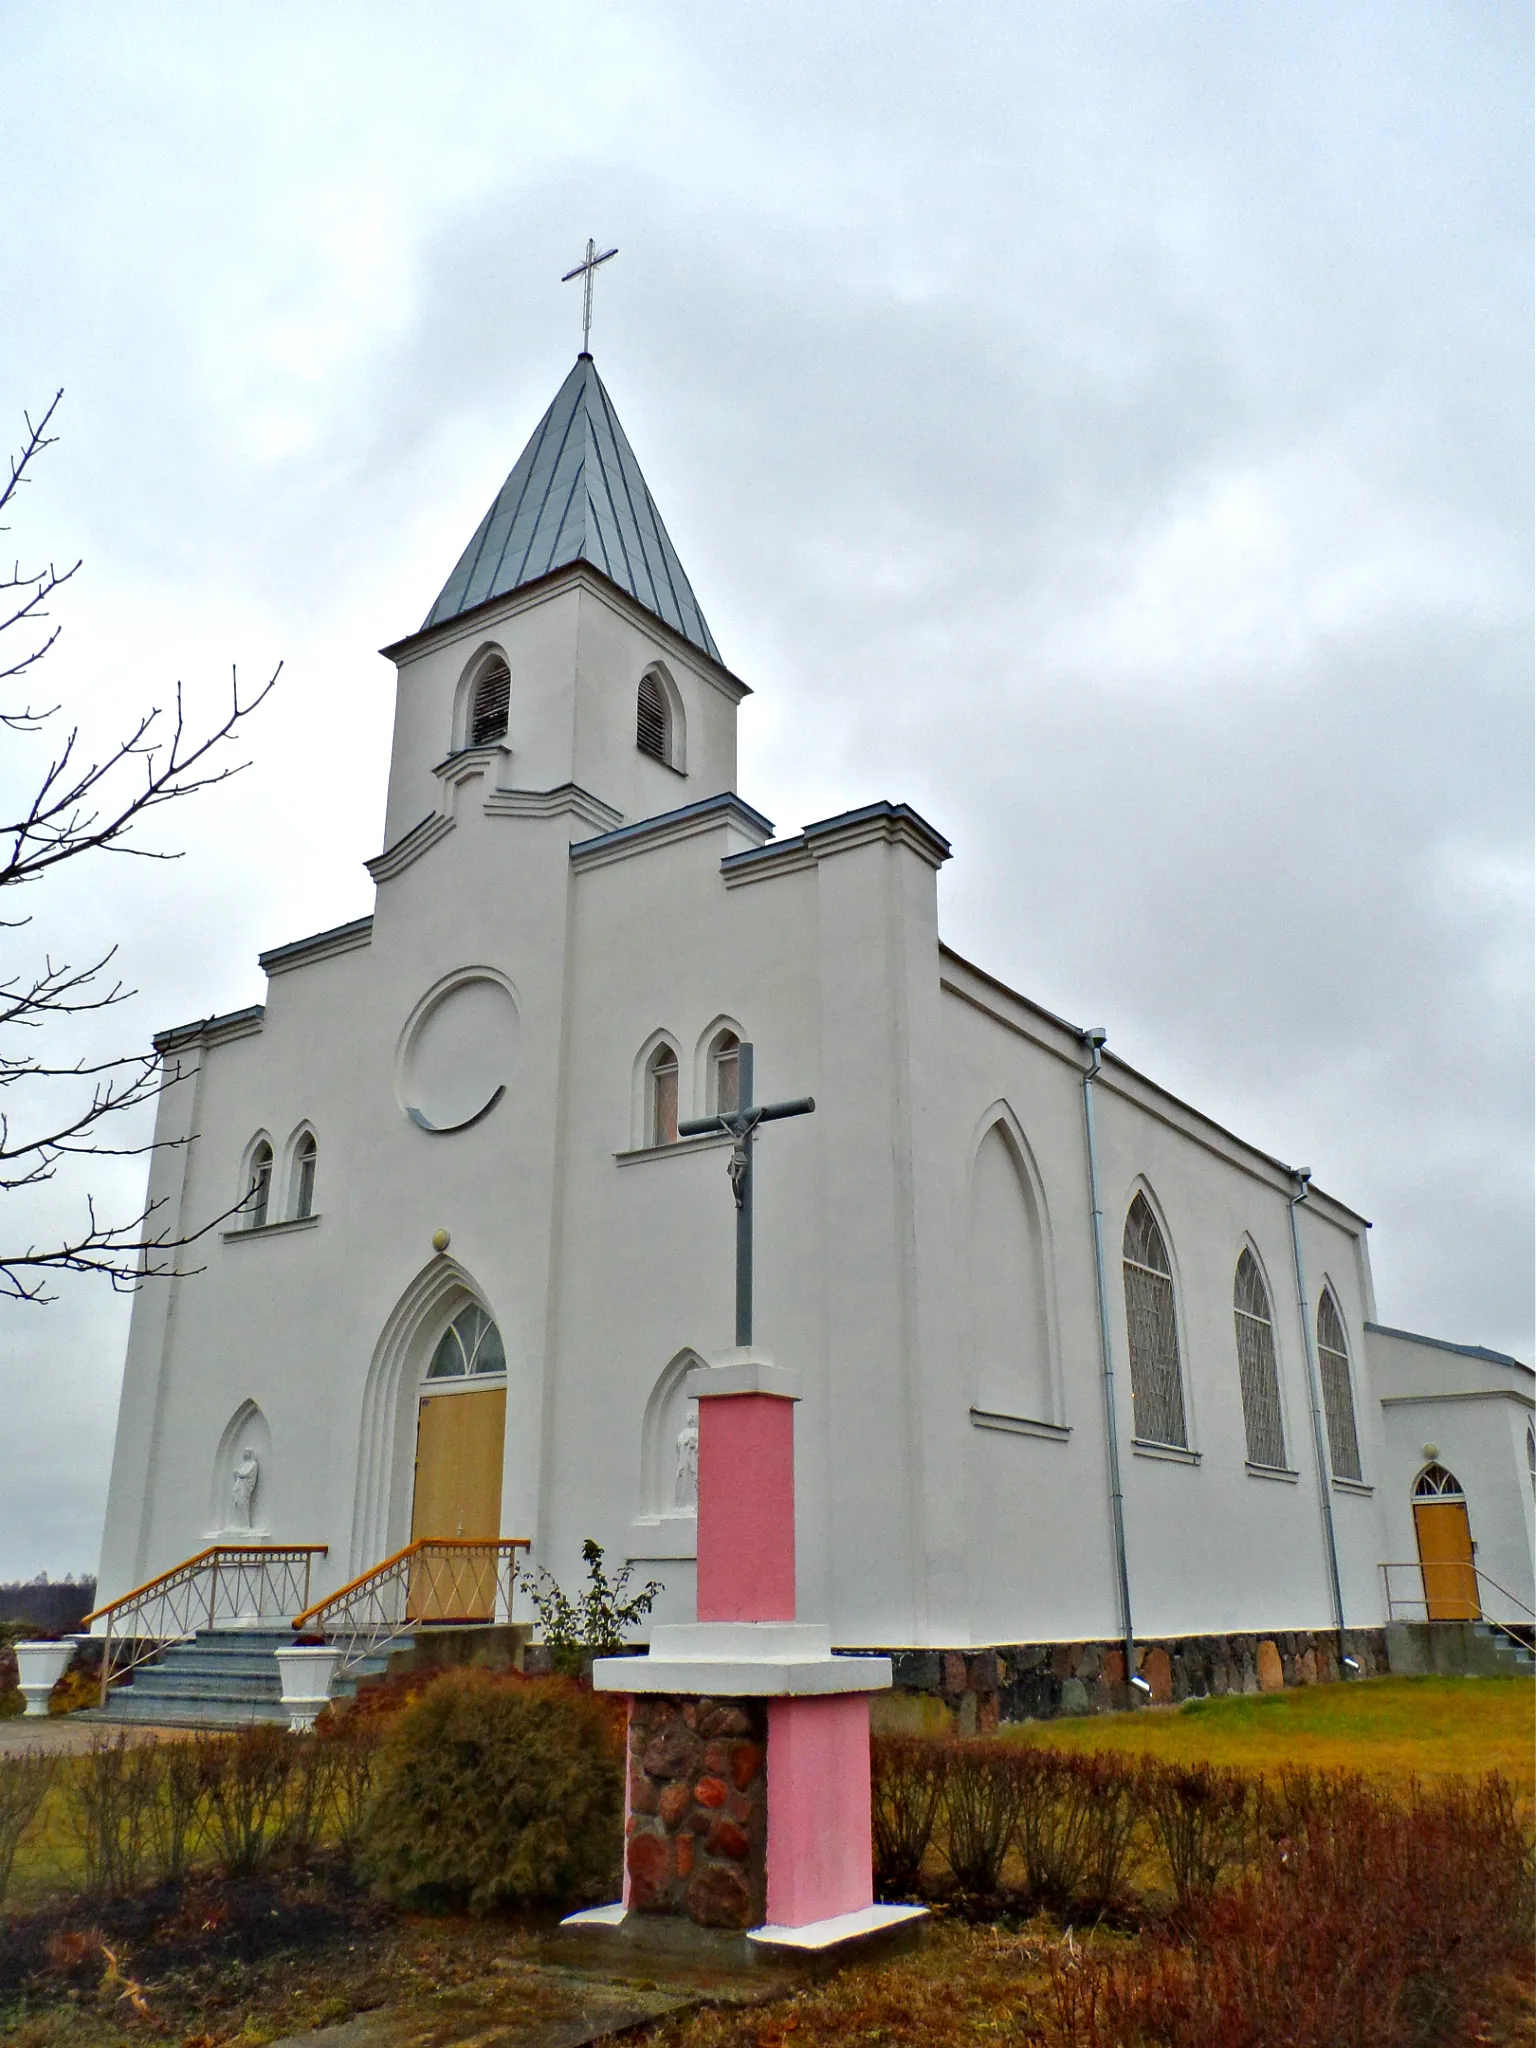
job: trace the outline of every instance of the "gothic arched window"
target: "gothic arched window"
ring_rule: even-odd
[[[493,744],[504,739],[508,728],[510,700],[510,672],[506,660],[498,653],[488,659],[475,680],[467,724],[466,745],[476,747]]]
[[[647,672],[640,681],[637,696],[637,746],[640,751],[670,766],[674,764],[672,711],[665,687],[655,672]]]
[[[1431,1463],[1419,1473],[1414,1486],[1414,1497],[1418,1499],[1433,1499],[1440,1498],[1465,1499],[1464,1489],[1455,1475],[1438,1463]]]
[[[250,1155],[247,1189],[243,1204],[247,1228],[263,1228],[268,1221],[273,1171],[273,1151],[270,1143],[263,1139],[256,1144]]]
[[[1346,1339],[1342,1319],[1331,1290],[1326,1287],[1319,1302],[1316,1332],[1325,1413],[1332,1468],[1335,1477],[1359,1481],[1362,1473]]]
[[[314,1212],[314,1196],[318,1149],[316,1138],[311,1130],[301,1133],[294,1150],[291,1180],[290,1213],[294,1220],[308,1219]]]
[[[646,1065],[646,1143],[655,1146],[670,1144],[677,1141],[679,1064],[677,1052],[670,1044],[664,1042],[656,1047]]]
[[[725,1029],[718,1033],[712,1042],[709,1053],[708,1102],[709,1114],[733,1114],[740,1106],[740,1039],[734,1031]]]
[[[1171,1446],[1188,1447],[1173,1282],[1166,1245],[1149,1202],[1138,1192],[1127,1216],[1123,1241],[1123,1266],[1135,1435],[1142,1440]]]
[[[1251,1250],[1244,1248],[1239,1257],[1234,1282],[1234,1317],[1249,1462],[1276,1469],[1284,1468],[1285,1452],[1271,1305],[1260,1268]]]
[[[498,1329],[485,1310],[476,1303],[461,1311],[443,1334],[435,1349],[426,1375],[429,1380],[504,1373],[506,1369],[504,1350]]]

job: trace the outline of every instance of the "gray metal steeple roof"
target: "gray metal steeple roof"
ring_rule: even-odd
[[[584,558],[664,622],[717,662],[721,657],[590,355],[579,357],[475,533],[424,622],[423,631]]]

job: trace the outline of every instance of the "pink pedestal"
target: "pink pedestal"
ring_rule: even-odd
[[[739,1350],[688,1377],[699,1406],[697,1620],[654,1627],[647,1657],[598,1659],[594,1685],[631,1695],[624,1903],[571,1917],[580,1923],[612,1925],[658,1912],[683,1915],[704,1927],[738,1927],[767,1949],[832,1950],[923,1917],[923,1908],[873,1904],[869,1694],[891,1685],[890,1659],[834,1654],[829,1627],[795,1620],[794,1417],[799,1381],[760,1354]]]
[[[778,1698],[768,1705],[768,1748],[767,1917],[779,1927],[796,1928],[869,1907],[873,1899],[870,1791],[870,1719],[868,1695],[855,1693],[817,1698]]]
[[[794,1461],[794,1401],[765,1393],[738,1393],[699,1401],[697,1576],[697,1617],[699,1621],[792,1621],[795,1617]]]

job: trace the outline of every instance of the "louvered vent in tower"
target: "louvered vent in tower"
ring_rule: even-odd
[[[646,674],[639,686],[637,704],[637,745],[639,750],[665,763],[670,763],[670,713],[663,688],[655,675]]]
[[[469,745],[476,747],[496,743],[505,737],[508,725],[510,696],[510,672],[506,662],[497,656],[488,663],[475,684],[470,723]]]

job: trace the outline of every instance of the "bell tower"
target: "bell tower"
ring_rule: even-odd
[[[628,824],[733,789],[736,775],[736,709],[748,688],[726,668],[590,353],[582,352],[464,549],[418,632],[382,651],[398,665],[397,701],[385,834],[388,849],[444,807],[449,785],[476,756],[489,789],[530,794],[577,788]]]

